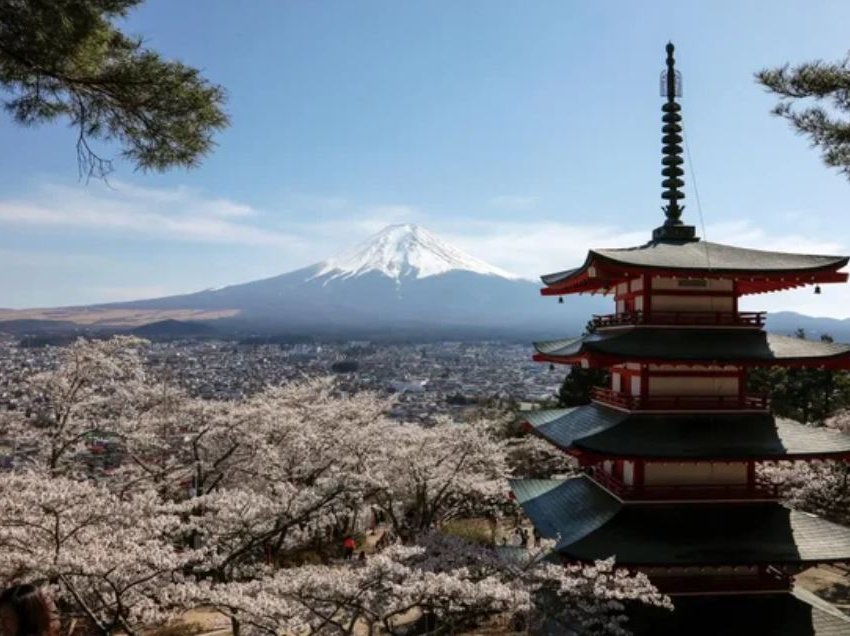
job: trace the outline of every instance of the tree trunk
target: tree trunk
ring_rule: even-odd
[[[230,619],[231,625],[231,632],[233,636],[240,636],[240,624],[237,618],[232,615]]]

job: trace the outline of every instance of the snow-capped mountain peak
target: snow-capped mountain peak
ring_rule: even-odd
[[[352,278],[373,272],[380,273],[397,281],[403,278],[424,278],[456,270],[468,271],[510,279],[516,279],[520,277],[489,264],[451,245],[427,230],[414,224],[400,224],[388,226],[348,253],[321,263],[315,277],[330,275],[327,280]]]

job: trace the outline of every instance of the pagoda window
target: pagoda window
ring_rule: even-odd
[[[644,485],[648,487],[657,486],[746,486],[748,482],[748,467],[747,462],[695,462],[691,463],[675,462],[647,462],[644,467]]]
[[[627,364],[611,368],[611,389],[618,393],[623,393],[629,395],[639,396],[641,393],[640,368],[634,368],[635,365]]]
[[[654,294],[652,298],[652,306],[654,312],[686,311],[691,312],[717,312],[730,313],[734,311],[735,303],[732,295],[725,296],[690,294],[678,294],[674,295],[662,294]]]
[[[734,281],[727,279],[714,279],[667,277],[653,277],[651,283],[652,290],[678,290],[694,292],[695,293],[708,291],[713,292],[730,292],[730,295],[734,290]]]
[[[733,281],[721,279],[654,277],[651,280],[652,295],[651,300],[652,312],[709,312],[734,313],[736,309],[735,287]]]
[[[693,396],[738,396],[740,392],[740,380],[738,376],[724,377],[697,375],[667,376],[656,376],[650,375],[648,383],[648,396],[674,396],[678,395]],[[639,389],[639,377],[632,379],[637,380]]]
[[[622,481],[623,477],[623,467],[624,461],[620,459],[616,459],[613,463],[612,470],[612,475],[617,481]]]
[[[635,485],[635,463],[632,461],[623,461],[623,469],[622,480],[623,484],[627,486],[631,486]]]

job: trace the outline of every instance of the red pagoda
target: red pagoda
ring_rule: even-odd
[[[756,467],[760,461],[850,460],[850,436],[771,415],[766,397],[746,394],[746,377],[751,368],[769,366],[850,369],[850,346],[766,334],[764,312],[739,312],[740,296],[848,280],[848,274],[837,271],[848,263],[848,257],[780,253],[739,248],[699,240],[694,227],[682,223],[683,176],[680,76],[674,68],[673,45],[667,44],[667,69],[663,76],[663,195],[666,219],[646,244],[632,248],[591,250],[582,266],[542,277],[545,297],[587,292],[614,296],[615,313],[593,317],[593,333],[578,338],[535,343],[537,361],[610,370],[610,387],[596,389],[590,405],[531,413],[526,422],[530,430],[578,459],[586,474],[563,480],[515,480],[510,484],[519,503],[542,536],[556,540],[556,550],[566,562],[587,562],[614,556],[619,565],[646,573],[656,586],[673,598],[676,611],[633,615],[630,627],[639,634],[760,634],[817,635],[850,634],[850,618],[793,586],[793,575],[816,564],[850,562],[850,529],[781,505],[774,486],[758,481]]]

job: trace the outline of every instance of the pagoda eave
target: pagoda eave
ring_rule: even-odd
[[[836,343],[808,340],[766,333],[760,330],[728,328],[696,329],[679,327],[641,326],[598,331],[581,337],[535,342],[535,360],[559,364],[579,364],[590,367],[613,366],[622,363],[698,366],[703,365],[751,366],[771,365],[832,368],[850,368],[850,346]]]
[[[562,480],[511,480],[510,485],[519,503],[543,537],[557,539],[555,550],[562,556],[575,561],[590,561],[614,557],[620,565],[639,567],[704,567],[778,565],[796,567],[820,563],[850,563],[850,529],[809,514],[790,510],[776,502],[718,503],[624,503],[588,476]]]
[[[615,365],[631,362],[646,364],[672,364],[688,367],[696,367],[708,365],[735,365],[749,367],[781,366],[786,367],[815,367],[832,370],[843,370],[850,369],[850,354],[841,354],[827,358],[821,357],[778,359],[761,359],[757,360],[740,358],[734,359],[711,359],[689,360],[652,356],[621,355],[581,352],[574,355],[558,355],[538,353],[532,355],[532,361],[547,363],[573,366],[578,365],[584,368],[607,368]]]
[[[544,296],[558,296],[579,293],[606,293],[620,282],[645,276],[685,279],[691,278],[708,279],[734,279],[738,286],[737,290],[740,295],[766,293],[810,285],[847,282],[849,273],[836,271],[846,264],[846,260],[817,269],[762,271],[699,267],[685,268],[674,268],[659,266],[625,266],[609,259],[593,255],[583,266],[563,273],[564,277],[557,280],[558,274],[543,277],[544,286],[539,292]]]
[[[552,444],[564,452],[581,460],[593,463],[597,463],[607,460],[621,460],[651,462],[684,463],[734,463],[751,461],[758,462],[772,462],[781,461],[788,462],[817,460],[822,461],[839,461],[850,462],[850,451],[791,454],[784,455],[760,454],[733,454],[717,455],[711,454],[686,456],[671,454],[651,454],[607,453],[591,448],[587,448],[579,443],[566,447]]]
[[[649,454],[614,452],[605,452],[595,448],[585,446],[578,442],[567,446],[554,442],[546,436],[532,430],[532,433],[547,441],[560,450],[578,460],[583,464],[597,464],[606,460],[613,461],[619,460],[684,464],[689,463],[703,463],[707,462],[718,463],[759,462],[771,462],[782,461],[786,462],[805,461],[839,461],[850,462],[850,451],[822,452],[787,454],[781,455],[764,453],[758,454],[728,454],[718,455],[707,453],[703,455],[661,454]]]

